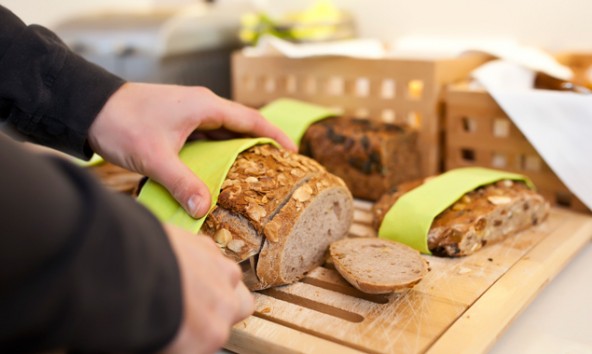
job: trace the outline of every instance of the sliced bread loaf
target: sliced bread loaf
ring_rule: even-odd
[[[351,284],[362,292],[373,294],[382,294],[413,287],[428,273],[428,262],[415,250],[403,244],[377,238],[345,238],[332,243],[330,247],[330,256],[338,272]]]
[[[222,186],[215,209],[209,214],[205,221],[201,231],[213,237],[217,241],[225,255],[237,261],[241,261],[253,255],[258,254],[263,244],[263,230],[266,224],[271,220],[284,204],[288,202],[293,192],[300,186],[304,184],[313,176],[325,171],[320,165],[311,159],[275,147],[271,145],[257,145],[241,153],[232,165]]]
[[[499,241],[522,230],[526,229],[543,221],[548,216],[550,205],[542,196],[531,189],[523,182],[508,180],[503,180],[476,189],[466,194],[452,205],[446,209],[435,218],[428,233],[428,247],[434,255],[455,257],[472,254],[487,244]],[[374,206],[374,227],[378,230],[386,213],[403,194],[423,183],[405,183],[397,192],[383,196]]]
[[[216,207],[206,219],[201,231],[214,238],[225,255],[239,262],[257,254],[257,261],[254,265],[259,282],[250,285],[251,291],[294,282],[300,279],[308,272],[322,263],[330,243],[346,236],[353,219],[353,198],[342,180],[326,171],[322,166],[310,158],[268,145],[257,145],[240,154],[230,170],[223,184]]]

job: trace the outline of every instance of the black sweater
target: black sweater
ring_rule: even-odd
[[[58,349],[83,352],[143,352],[157,350],[170,341],[178,329],[182,316],[181,284],[177,263],[162,226],[147,210],[128,197],[107,191],[88,173],[63,159],[37,155],[23,148],[22,144],[0,132],[0,352],[25,352]],[[50,31],[39,26],[27,26],[8,10],[0,5],[0,127],[12,135],[56,148],[76,156],[88,158],[92,153],[87,141],[88,129],[109,96],[123,84],[123,80],[76,56]]]

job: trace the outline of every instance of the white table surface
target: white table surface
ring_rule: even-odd
[[[492,347],[489,354],[592,354],[592,242],[586,245],[565,267],[550,283],[546,285],[533,301],[509,326]]]

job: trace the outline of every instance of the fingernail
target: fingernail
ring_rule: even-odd
[[[204,198],[202,198],[198,196],[193,196],[191,197],[190,197],[187,204],[189,209],[190,214],[194,217],[198,218],[204,215],[207,211],[208,210],[206,210],[202,212],[202,209],[205,209],[203,205],[205,201]]]
[[[199,198],[195,196],[191,196],[193,197],[190,197],[187,204],[189,209],[190,214],[195,217],[198,211],[197,205],[199,201]]]

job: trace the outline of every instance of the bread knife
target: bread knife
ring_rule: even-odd
[[[256,265],[257,261],[256,256],[252,256],[240,262],[239,263],[242,271],[243,277],[243,281],[247,287],[250,289],[255,287],[259,284],[259,280],[256,274]]]

